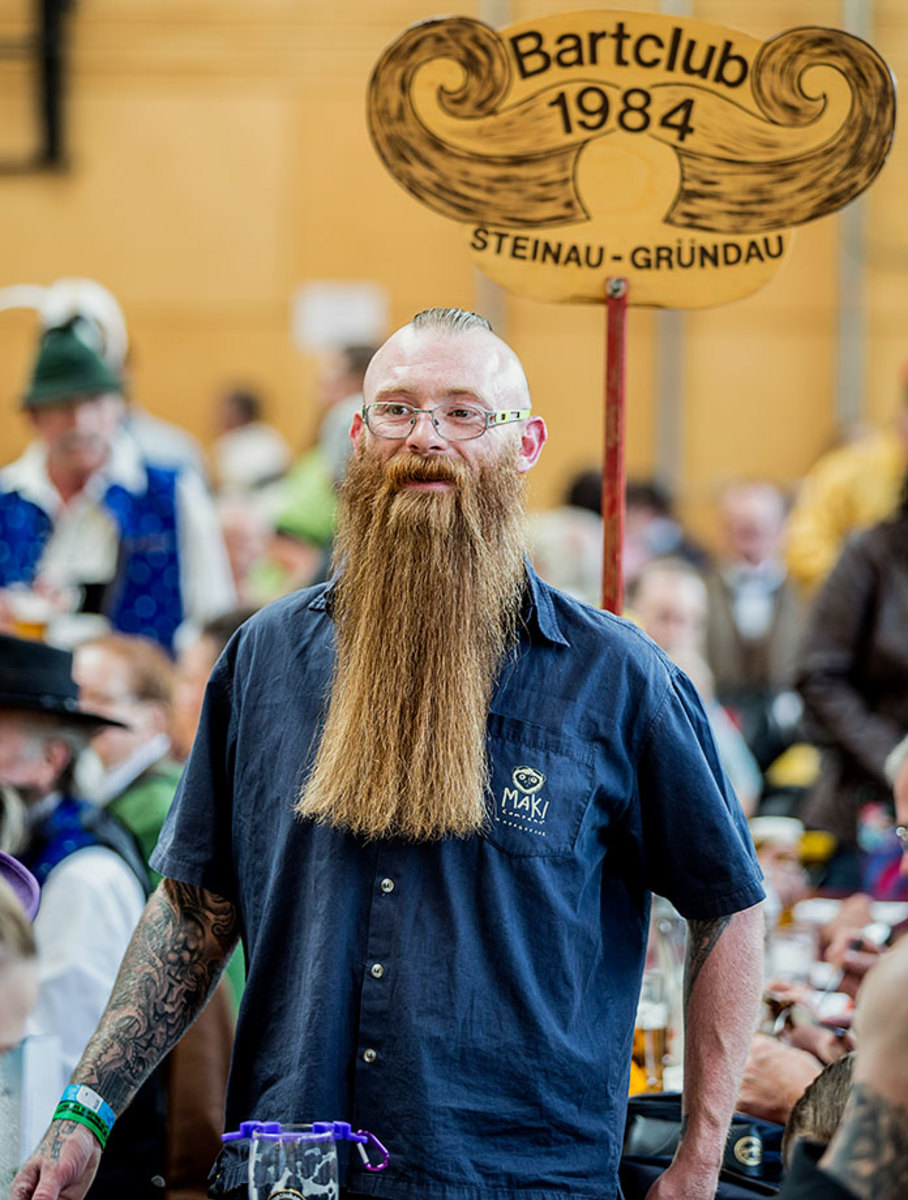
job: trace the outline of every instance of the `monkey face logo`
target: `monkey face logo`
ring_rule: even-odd
[[[534,793],[541,789],[545,781],[545,776],[540,772],[528,766],[519,766],[513,771],[512,778],[513,782],[517,788],[526,793]]]

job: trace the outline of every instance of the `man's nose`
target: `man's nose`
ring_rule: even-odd
[[[94,432],[97,425],[97,415],[94,407],[90,404],[73,404],[69,410],[69,427],[80,432]]]
[[[444,449],[448,442],[439,432],[429,410],[419,410],[414,414],[415,421],[406,439],[406,447],[414,453],[428,453]]]

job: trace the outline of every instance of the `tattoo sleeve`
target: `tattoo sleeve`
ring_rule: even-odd
[[[684,978],[684,1005],[687,1006],[696,980],[709,956],[732,919],[730,914],[704,921],[692,921],[688,922],[686,956]]]
[[[119,1114],[148,1075],[179,1039],[206,1003],[237,940],[237,917],[233,904],[205,890],[165,879],[150,899],[124,957],[107,1008],[77,1068],[74,1078],[96,1089]]]
[[[863,1200],[904,1200],[908,1177],[908,1113],[904,1108],[875,1092],[865,1084],[855,1084],[841,1123],[822,1164],[827,1173]]]

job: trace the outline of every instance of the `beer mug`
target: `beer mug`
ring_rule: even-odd
[[[669,1003],[661,970],[649,969],[644,972],[636,1016],[633,1042],[632,1059],[646,1079],[646,1092],[660,1092],[664,1090],[664,1068],[667,1051],[669,1012]]]
[[[818,957],[818,935],[816,929],[807,926],[792,923],[772,930],[767,949],[765,968],[767,977],[793,983],[808,983],[810,972]]]
[[[334,1137],[330,1131],[316,1131],[310,1126],[285,1125],[277,1128],[256,1128],[252,1130],[248,1166],[249,1200],[299,1200],[312,1197],[321,1200],[339,1200],[338,1163]]]

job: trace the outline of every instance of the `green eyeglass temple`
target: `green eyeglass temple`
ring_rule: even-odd
[[[477,413],[482,412],[485,421],[484,428],[460,437],[442,433],[446,440],[471,440],[482,435],[490,428],[523,420],[531,416],[531,408],[517,410],[484,410],[476,409]],[[441,405],[429,410],[407,406],[411,411],[404,417],[409,423],[409,429],[405,432],[389,434],[375,430],[370,422],[370,410],[384,402],[363,405],[362,418],[367,426],[376,436],[392,439],[405,436],[414,428],[419,417],[430,416],[436,429],[441,433],[439,419],[436,414],[443,409],[449,408],[451,404]],[[396,415],[403,418],[403,413]]]

